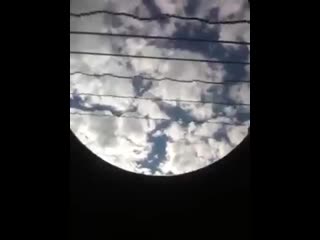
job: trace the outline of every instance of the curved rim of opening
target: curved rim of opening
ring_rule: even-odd
[[[99,164],[103,164],[105,167],[109,167],[120,174],[136,176],[150,178],[177,178],[182,177],[186,175],[197,175],[201,174],[214,167],[218,164],[224,164],[232,159],[237,156],[238,152],[249,144],[250,138],[250,126],[249,126],[247,135],[243,138],[241,142],[227,154],[223,157],[203,167],[187,172],[179,174],[163,175],[152,175],[140,173],[135,172],[124,169],[109,162],[103,159],[96,154],[92,151],[78,138],[74,132],[70,128],[70,141],[74,141],[71,143],[77,145],[77,148],[81,147],[80,151],[85,151],[89,157],[85,161],[90,161],[93,157]]]

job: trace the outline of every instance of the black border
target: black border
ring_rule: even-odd
[[[205,193],[195,199],[193,194],[179,190],[165,201],[158,200],[160,208],[160,217],[153,218],[133,210],[137,205],[123,212],[109,205],[108,217],[95,212],[77,216],[71,205],[73,190],[68,188],[71,181],[70,155],[68,147],[68,134],[70,140],[68,91],[69,93],[69,1],[57,1],[48,3],[40,1],[4,3],[3,39],[9,43],[3,47],[9,54],[2,72],[7,75],[3,79],[3,93],[16,93],[5,99],[2,105],[4,113],[2,118],[9,123],[3,127],[9,133],[3,144],[3,167],[4,185],[10,192],[1,194],[8,199],[3,205],[7,213],[5,222],[13,226],[6,228],[11,236],[20,234],[24,237],[30,232],[33,239],[58,239],[66,237],[71,233],[85,239],[95,239],[94,234],[112,237],[111,231],[120,228],[121,232],[131,233],[129,229],[137,230],[143,233],[153,231],[147,237],[164,233],[156,231],[158,226],[164,225],[177,233],[179,237],[193,233],[200,240],[204,234],[222,239],[245,239],[256,238],[260,239],[287,238],[291,235],[306,237],[311,230],[304,231],[306,216],[302,218],[300,212],[308,212],[311,201],[307,194],[317,191],[311,187],[312,181],[303,181],[318,175],[310,173],[310,164],[317,155],[311,157],[308,151],[319,148],[311,139],[300,135],[309,132],[314,133],[315,110],[318,96],[315,81],[318,75],[310,76],[309,71],[319,68],[311,64],[310,57],[302,56],[309,53],[315,55],[313,47],[316,39],[306,42],[305,38],[316,36],[317,26],[309,26],[312,22],[303,23],[301,20],[319,16],[315,5],[291,2],[251,1],[251,128],[250,132],[251,178],[251,187],[253,194],[239,191],[226,192],[218,196],[210,185],[198,190],[195,184],[192,190]],[[127,194],[134,192],[124,181],[117,184],[111,179],[110,184],[105,186],[116,191],[119,185],[126,186]],[[150,204],[156,195],[155,189],[149,196],[146,187],[138,190],[147,196],[143,201]],[[175,196],[188,199],[187,203],[173,205]],[[120,203],[127,201],[120,196],[111,201]],[[151,212],[159,209],[152,204],[146,211]],[[307,103],[299,100],[314,98]],[[152,185],[143,182],[148,187],[152,189]],[[223,220],[218,222],[217,214]],[[81,201],[88,199],[86,194]]]
[[[297,122],[306,127],[304,115],[297,117],[302,106],[297,103],[297,94],[306,89],[295,80],[306,79],[303,69],[310,69],[299,55],[304,49],[301,41],[292,41],[295,35],[301,31],[305,34],[307,28],[288,23],[288,19],[297,19],[298,9],[294,9],[295,4],[280,6],[281,2],[251,1],[251,112],[250,147],[251,162],[250,175],[251,186],[247,192],[243,179],[229,185],[229,191],[223,191],[224,187],[212,187],[222,182],[217,181],[210,185],[210,175],[198,180],[191,178],[181,182],[186,186],[190,183],[190,192],[184,188],[168,187],[163,182],[156,183],[160,188],[139,178],[118,180],[114,170],[107,170],[111,173],[100,186],[92,190],[99,201],[95,209],[86,210],[83,206],[91,201],[90,196],[84,191],[86,186],[92,187],[99,177],[88,174],[93,170],[84,165],[71,165],[80,158],[73,158],[68,148],[68,135],[71,150],[76,149],[69,128],[69,25],[69,2],[59,1],[48,3],[40,2],[19,3],[19,10],[15,5],[5,9],[15,9],[19,19],[18,30],[11,24],[7,24],[12,29],[8,34],[18,34],[8,40],[13,46],[9,48],[8,68],[3,70],[9,75],[2,81],[12,86],[5,87],[6,91],[15,90],[14,101],[4,105],[7,114],[2,118],[7,118],[12,127],[8,128],[10,137],[6,143],[14,146],[11,150],[5,146],[2,151],[8,150],[9,154],[3,154],[4,163],[12,164],[11,168],[3,167],[5,174],[5,184],[10,191],[9,197],[12,207],[5,205],[9,213],[7,219],[14,223],[10,235],[19,234],[24,236],[29,232],[38,235],[40,239],[58,239],[66,237],[68,233],[79,238],[93,239],[101,233],[111,236],[111,231],[119,228],[123,232],[133,229],[143,232],[152,231],[154,235],[161,235],[156,226],[162,226],[161,231],[167,227],[183,235],[195,233],[200,240],[202,234],[224,239],[251,239],[252,232],[259,239],[281,237],[275,230],[287,229],[286,236],[296,226],[287,218],[294,216],[301,203],[292,207],[290,203],[304,196],[302,189],[308,185],[302,185],[304,166],[301,162],[308,158],[298,151],[305,152],[306,138],[300,138]],[[100,189],[107,189],[118,195],[114,195],[109,199]],[[134,203],[125,209],[116,208],[129,200]],[[76,178],[81,180],[76,187],[70,188]],[[134,184],[144,186],[138,189],[131,188]],[[173,193],[161,199],[165,192]],[[146,206],[145,210],[141,211],[141,205]],[[288,81],[295,84],[288,87]],[[97,206],[107,206],[102,210]],[[299,181],[294,180],[298,176]]]
[[[71,131],[70,133],[70,208],[69,229],[73,239],[83,239],[95,237],[110,236],[112,231],[116,230],[117,234],[127,229],[143,232],[148,232],[153,229],[157,232],[157,226],[177,226],[172,229],[181,234],[188,232],[196,233],[197,237],[211,232],[211,236],[224,239],[250,239],[252,222],[251,215],[251,169],[250,146],[250,135],[245,139],[242,144],[224,159],[203,169],[190,173],[172,177],[159,177],[139,175],[121,170],[101,160],[82,145]]]

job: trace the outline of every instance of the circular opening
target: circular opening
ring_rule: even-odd
[[[85,146],[103,160],[115,166],[128,171],[142,174],[167,176],[188,173],[205,167],[223,158],[233,150],[247,135],[250,122],[250,39],[249,8],[247,0],[203,1],[186,0],[182,1],[156,0],[151,1],[133,0],[122,1],[116,0],[105,1],[99,0],[90,1],[80,0],[73,0],[71,4],[70,26],[70,126],[72,131]]]

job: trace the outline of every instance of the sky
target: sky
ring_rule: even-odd
[[[127,171],[149,175],[159,175],[166,176],[183,174],[203,168],[221,159],[233,150],[247,136],[250,123],[250,105],[223,105],[211,103],[250,104],[250,82],[219,84],[202,83],[191,80],[201,80],[211,82],[225,82],[233,80],[250,81],[250,65],[219,64],[213,63],[173,61],[70,54],[70,72],[80,72],[90,74],[112,74],[101,77],[78,74],[70,74],[70,128],[84,145],[101,159]],[[250,62],[250,46],[244,45],[221,44],[132,38],[123,38],[70,34],[70,50],[91,52],[183,58],[226,60]],[[101,14],[78,18],[70,17],[70,31],[83,31],[198,38],[250,42],[250,24],[224,25],[211,25],[195,21],[186,21],[172,18],[156,21],[139,21],[129,17]],[[229,20],[250,19],[250,12],[247,0],[80,0],[71,0],[70,11],[74,13],[102,10],[125,12],[144,17],[154,16],[165,13],[216,20]],[[168,78],[191,81],[190,82],[162,81],[153,81],[149,78]],[[154,101],[153,98],[186,100],[191,102],[175,101]],[[100,95],[128,96],[137,98],[118,98]],[[115,76],[124,76],[127,78],[119,78]],[[200,101],[209,102],[205,104]]]

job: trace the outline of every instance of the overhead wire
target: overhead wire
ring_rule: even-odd
[[[87,116],[100,117],[104,117],[109,118],[107,117],[114,118],[123,118],[132,119],[143,120],[162,121],[173,121],[172,119],[164,118],[154,118],[146,116],[128,116],[124,115],[118,116],[102,113],[92,113],[74,112],[70,112],[70,115]],[[247,126],[246,124],[242,123],[236,123],[220,122],[208,120],[193,120],[192,122],[203,124],[204,123],[208,123],[225,125],[238,126]]]
[[[237,20],[215,21],[211,21],[207,19],[195,17],[187,17],[164,13],[153,17],[143,17],[123,12],[116,12],[105,10],[98,10],[96,11],[78,13],[70,13],[70,17],[83,17],[100,14],[107,14],[115,16],[121,16],[133,18],[137,20],[146,21],[164,20],[165,19],[172,18],[189,21],[197,21],[208,24],[241,24],[245,23],[250,24],[250,20]],[[250,45],[250,42],[240,41],[214,40],[209,39],[176,37],[144,35],[131,34],[109,33],[90,32],[80,31],[70,31],[70,34],[81,35],[91,35],[102,36],[119,37],[134,38],[157,39],[179,41],[203,42],[216,43],[229,44]],[[132,58],[137,58],[152,59],[174,61],[181,61],[200,62],[224,64],[236,64],[249,65],[251,62],[236,61],[224,60],[202,59],[179,58],[173,57],[163,57],[139,55],[135,55],[112,53],[102,53],[82,51],[70,51],[70,54],[92,55],[99,56],[125,57]],[[90,93],[69,93],[73,95],[84,96],[106,97],[130,99],[148,100],[155,101],[182,102],[193,103],[225,105],[242,106],[251,106],[247,103],[230,103],[216,102],[201,100],[202,101],[192,100],[171,99],[129,96],[120,96],[108,94],[102,95]],[[163,78],[159,78],[139,76],[123,76],[110,73],[91,74],[77,71],[69,74],[72,75],[80,74],[82,75],[100,78],[106,76],[125,79],[132,79],[137,77],[141,77],[144,79],[154,81],[162,81],[166,80],[170,81],[188,83],[193,82],[197,82],[211,84],[245,83],[250,81],[232,81],[216,82],[193,79],[195,80],[182,80],[165,77]],[[163,120],[170,120],[168,119],[160,119]]]
[[[77,18],[90,16],[94,15],[107,14],[107,15],[120,16],[127,17],[141,21],[155,21],[164,20],[170,18],[171,18],[188,21],[196,21],[207,24],[212,25],[218,24],[220,25],[224,25],[229,24],[227,25],[242,24],[250,24],[250,20],[242,19],[244,20],[229,20],[211,21],[208,19],[201,18],[197,17],[189,17],[172,14],[164,13],[162,13],[156,16],[150,17],[143,17],[125,12],[117,12],[106,10],[94,10],[96,11],[91,11],[75,13],[70,13],[70,17],[77,17]]]
[[[239,61],[223,60],[202,59],[179,58],[173,57],[164,57],[156,56],[136,55],[125,54],[113,53],[100,53],[96,52],[78,51],[70,51],[70,54],[77,55],[87,55],[102,56],[121,57],[131,58],[148,59],[159,60],[176,61],[195,62],[215,63],[220,64],[233,64],[246,65],[250,65],[250,62]]]
[[[70,76],[77,75],[81,75],[89,77],[101,78],[106,77],[111,77],[121,79],[126,79],[130,80],[135,79],[141,79],[150,81],[154,81],[158,82],[163,81],[169,81],[183,83],[195,83],[193,82],[208,84],[217,85],[236,84],[236,83],[245,84],[250,83],[250,81],[246,80],[226,80],[221,82],[209,81],[202,80],[196,79],[185,80],[179,79],[170,78],[168,77],[158,78],[147,76],[139,75],[127,76],[119,75],[111,73],[99,73],[99,74],[80,72],[82,71],[78,71],[70,73]]]
[[[70,95],[81,96],[87,96],[104,98],[108,97],[112,98],[127,99],[131,99],[146,100],[160,102],[158,101],[169,102],[174,102],[191,103],[210,104],[220,105],[235,106],[242,106],[247,107],[251,105],[247,103],[231,103],[219,102],[215,102],[203,100],[187,100],[175,99],[171,99],[156,97],[151,97],[131,96],[121,96],[109,94],[104,94],[84,93],[74,93],[70,92]]]
[[[250,45],[250,42],[243,41],[239,41],[219,40],[200,38],[196,38],[176,37],[164,36],[148,35],[128,34],[119,33],[101,32],[80,31],[70,31],[71,36],[72,35],[86,35],[101,36],[116,37],[131,38],[152,39],[162,40],[179,41],[195,42],[214,43],[224,44],[245,45]]]

